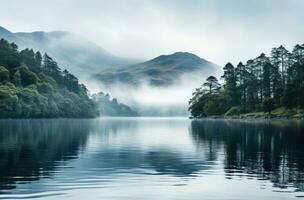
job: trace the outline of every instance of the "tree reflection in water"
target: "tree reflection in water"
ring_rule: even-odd
[[[66,160],[77,158],[79,152],[82,151],[85,146],[88,137],[89,129],[88,121],[80,120],[0,120],[0,189],[11,189],[15,187],[15,182],[24,183],[31,181],[38,180],[42,177],[48,177],[57,170],[54,169],[59,165],[63,165]]]
[[[269,180],[273,183],[274,187],[285,188],[292,186],[296,188],[300,191],[304,191],[304,149],[303,145],[304,139],[304,125],[303,121],[288,121],[284,120],[270,121],[249,121],[223,120],[196,120],[191,123],[191,133],[196,144],[200,147],[209,148],[209,157],[216,159],[222,153],[224,157],[224,166],[226,178],[240,177],[245,176],[249,178],[256,178],[262,180]]]

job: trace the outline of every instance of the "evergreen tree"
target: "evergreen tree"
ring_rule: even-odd
[[[224,75],[221,77],[223,78],[225,82],[224,87],[225,90],[231,98],[232,102],[231,101],[232,105],[237,105],[239,101],[239,97],[237,89],[237,76],[236,71],[234,67],[231,63],[229,63],[225,65],[224,70]]]
[[[269,98],[271,97],[271,93],[270,76],[270,70],[272,67],[272,65],[268,62],[263,65],[263,74],[262,87],[263,95],[266,99],[266,97]]]
[[[220,85],[216,77],[212,76],[209,76],[206,80],[206,82],[202,85],[208,88],[209,95],[210,93],[212,96],[212,94],[217,92],[220,88]]]

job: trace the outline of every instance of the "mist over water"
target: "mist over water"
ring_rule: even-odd
[[[116,83],[109,85],[104,85],[98,81],[94,80],[86,80],[84,81],[92,93],[96,93],[102,91],[108,93],[112,96],[116,98],[121,102],[126,104],[137,110],[141,116],[188,116],[188,102],[191,97],[193,92],[196,88],[200,87],[205,80],[210,74],[203,73],[199,71],[195,71],[197,72],[183,74],[181,77],[177,77],[175,82],[171,85],[165,86],[153,86],[148,83],[148,81],[143,80],[140,85],[136,86],[116,82]],[[215,75],[220,73],[218,68],[216,72],[215,70]]]

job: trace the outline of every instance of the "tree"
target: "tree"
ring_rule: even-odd
[[[41,67],[42,63],[42,56],[40,52],[38,50],[35,54],[35,58],[36,64],[37,66]]]
[[[59,69],[57,62],[54,61],[49,55],[45,53],[43,57],[43,68],[47,74],[54,78],[58,83],[61,83],[62,79],[60,67]]]
[[[4,40],[5,39],[0,39],[0,65],[5,67],[8,69],[12,69],[17,67],[20,66],[21,62],[20,61],[20,55],[15,47],[15,44],[9,44],[8,41]]]
[[[272,67],[270,63],[268,62],[263,65],[263,76],[262,85],[263,89],[262,89],[264,97],[266,98],[271,96],[270,74],[270,70]]]
[[[14,74],[13,76],[12,83],[16,86],[21,86],[21,75],[19,70],[17,70]]]
[[[272,61],[274,66],[280,70],[280,76],[281,74],[280,80],[281,78],[281,83],[282,87],[285,87],[286,82],[287,70],[289,66],[289,55],[290,55],[288,51],[282,45],[277,48],[273,48],[272,52],[271,53]]]
[[[249,72],[247,70],[245,65],[241,62],[240,62],[235,70],[237,83],[237,86],[241,100],[241,106],[245,108],[243,109],[246,109],[247,97],[247,90],[248,86]]]
[[[38,78],[36,74],[29,70],[27,66],[25,65],[24,65],[19,68],[19,69],[21,77],[21,83],[23,86],[27,86],[32,84],[36,84],[38,80]]]
[[[69,71],[65,70],[63,72],[63,84],[69,91],[78,92],[79,92],[80,88],[77,77],[76,77],[68,72]]]
[[[239,99],[240,99],[238,94],[237,87],[237,77],[236,72],[234,67],[231,63],[227,63],[224,68],[224,75],[221,77],[223,78],[225,82],[224,86],[225,90],[230,97],[231,97],[232,101],[232,105],[236,105],[239,103]]]
[[[272,98],[268,97],[264,99],[263,102],[263,108],[264,112],[268,112],[269,116],[271,113],[271,112],[274,108],[274,100]]]
[[[218,92],[219,88],[220,90],[220,85],[216,77],[212,76],[209,76],[206,80],[206,82],[202,85],[208,88],[209,94],[213,95],[211,94]]]
[[[267,67],[269,66],[266,66],[270,61],[268,57],[263,53],[252,61],[254,62],[253,66],[253,70],[252,73],[255,78],[257,81],[256,85],[258,88],[258,98],[262,101],[263,101],[264,93],[265,95],[264,88],[264,72],[265,66]]]
[[[0,82],[9,81],[9,72],[5,67],[1,66],[0,67]]]

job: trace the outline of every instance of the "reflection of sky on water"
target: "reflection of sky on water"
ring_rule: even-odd
[[[137,120],[133,119],[98,119],[96,120],[45,120],[0,122],[1,131],[0,138],[0,159],[6,162],[1,164],[1,190],[0,199],[29,198],[58,199],[58,196],[70,199],[80,199],[89,194],[95,199],[105,198],[110,199],[143,199],[201,199],[205,197],[209,199],[222,199],[230,195],[234,199],[255,199],[261,197],[269,199],[276,199],[299,196],[303,193],[294,191],[304,191],[303,184],[303,155],[304,149],[301,148],[303,126],[300,122],[296,124],[273,123],[269,124],[261,123],[250,123],[222,121],[191,121],[184,119]]]

